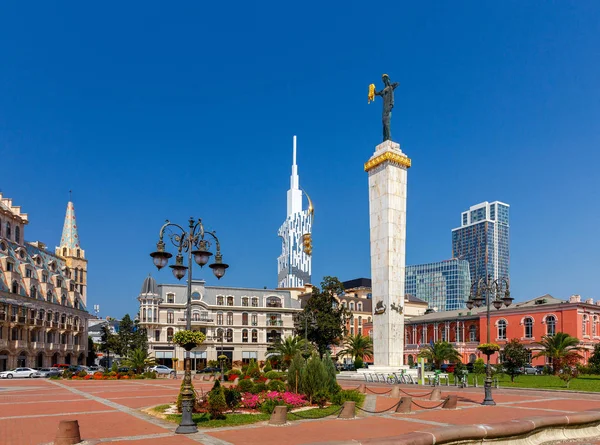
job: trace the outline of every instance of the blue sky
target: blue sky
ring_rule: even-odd
[[[143,2],[3,4],[0,14],[0,190],[31,216],[26,238],[58,245],[69,191],[73,190],[81,241],[89,260],[88,307],[100,303],[102,316],[137,312],[136,297],[144,277],[150,272],[160,281],[173,281],[170,271],[156,272],[148,255],[155,247],[159,228],[166,218],[184,224],[189,216],[200,217],[220,235],[225,261],[232,265],[219,284],[250,287],[275,286],[280,242],[275,233],[285,216],[285,197],[289,182],[292,134],[298,135],[300,182],[316,204],[313,257],[313,282],[331,274],[343,280],[370,275],[367,176],[362,167],[380,141],[381,103],[367,105],[368,84],[379,83],[383,71],[398,83],[391,135],[414,161],[409,173],[407,247],[407,264],[444,260],[451,256],[451,229],[460,224],[460,212],[481,201],[501,200],[511,205],[511,275],[514,297],[521,300],[548,293],[563,299],[574,293],[598,298],[598,170],[600,138],[600,5],[594,1],[560,2],[295,2]],[[216,284],[211,272],[197,269],[194,276]]]

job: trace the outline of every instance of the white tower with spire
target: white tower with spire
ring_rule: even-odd
[[[296,162],[296,136],[293,136],[293,158],[292,171],[290,179],[290,188],[287,193],[287,217],[277,233],[282,239],[282,252],[278,259],[278,288],[300,288],[311,282],[311,260],[310,249],[307,254],[303,240],[307,234],[309,240],[312,233],[313,210],[310,201],[308,210],[302,210],[302,197],[303,193],[299,185],[298,168]]]

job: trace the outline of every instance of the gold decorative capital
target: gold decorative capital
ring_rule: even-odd
[[[411,168],[411,159],[404,155],[394,153],[390,151],[386,151],[386,152],[376,157],[371,159],[364,164],[364,170],[367,172],[378,166],[383,163],[388,161],[399,165],[407,168]]]

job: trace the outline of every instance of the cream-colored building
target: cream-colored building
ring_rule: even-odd
[[[14,206],[11,199],[5,198],[0,194],[0,371],[20,367],[44,367],[59,363],[74,364],[84,364],[87,353],[87,320],[89,315],[86,309],[87,263],[84,250],[80,247],[73,203],[68,203],[60,246],[56,247],[55,253],[50,252],[42,242],[25,242],[25,227],[29,222],[27,214],[22,213],[20,207]]]
[[[203,369],[209,360],[216,360],[219,355],[226,355],[229,361],[249,362],[251,359],[264,360],[268,347],[281,338],[294,335],[294,315],[301,310],[299,301],[295,299],[295,291],[208,286],[201,280],[192,280],[192,314],[191,321],[192,329],[204,332],[208,337],[203,345],[192,350],[192,370]],[[173,358],[179,358],[178,368],[182,369],[184,350],[171,342],[175,332],[186,329],[187,284],[157,284],[153,277],[148,276],[145,280],[138,298],[140,305],[139,319],[141,326],[147,330],[149,349],[158,362],[169,366],[173,366]]]

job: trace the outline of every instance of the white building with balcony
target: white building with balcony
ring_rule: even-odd
[[[301,311],[300,303],[289,290],[279,290],[206,286],[203,280],[192,280],[192,329],[206,333],[207,339],[203,345],[192,350],[192,371],[204,368],[209,360],[217,360],[218,355],[225,355],[229,361],[249,362],[251,359],[264,360],[268,347],[280,338],[292,336],[294,331],[294,315]],[[147,329],[149,348],[158,363],[173,366],[173,358],[179,358],[179,370],[183,367],[184,349],[171,343],[174,333],[186,328],[187,284],[158,284],[150,275],[145,280],[138,298],[140,305],[139,317],[141,326]]]

